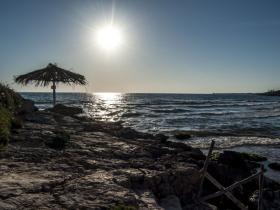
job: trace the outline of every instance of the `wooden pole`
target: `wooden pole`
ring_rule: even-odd
[[[230,192],[225,190],[225,188],[213,177],[208,173],[206,171],[206,176],[210,182],[212,182],[216,187],[222,191],[224,191],[226,196],[234,203],[242,210],[248,210],[248,208],[242,203]]]
[[[57,105],[56,104],[56,85],[54,80],[53,79],[53,84],[51,88],[52,88],[53,92],[53,106]]]
[[[261,173],[259,177],[259,193],[258,206],[258,210],[261,210],[262,208],[262,194],[263,188],[264,172],[264,165],[261,165],[260,170]]]
[[[207,172],[207,170],[209,163],[210,157],[211,157],[215,142],[216,141],[212,140],[208,153],[208,154],[204,163],[204,165],[201,171],[201,179],[198,195],[198,199],[201,196],[202,192],[203,184],[206,172]]]
[[[214,193],[201,198],[202,201],[205,201],[222,195],[225,194],[226,191],[230,191],[237,187],[250,181],[260,176],[261,172],[258,172],[254,174],[249,177],[242,180],[238,182],[236,182],[233,184],[225,188],[223,189],[225,190],[218,191]]]

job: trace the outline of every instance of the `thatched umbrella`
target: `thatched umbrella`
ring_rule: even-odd
[[[59,83],[67,84],[86,85],[86,80],[84,76],[58,67],[56,64],[49,63],[45,68],[33,71],[29,73],[21,75],[15,77],[15,82],[21,84],[25,85],[30,84],[35,84],[35,86],[48,86],[51,82],[52,86],[51,87],[53,91],[53,105],[57,104],[56,103],[56,85]]]

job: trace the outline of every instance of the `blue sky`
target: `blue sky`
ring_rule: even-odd
[[[13,76],[44,67],[50,62],[54,62],[63,67],[85,75],[90,83],[85,87],[75,87],[59,86],[59,91],[116,92],[169,92],[192,93],[235,92],[259,92],[274,88],[280,90],[280,1],[274,0],[173,0],[117,0],[113,1],[97,0],[88,1],[84,0],[27,0],[23,1],[13,0],[0,0],[0,80],[8,83],[17,90],[26,91],[49,91],[50,88],[39,88],[18,86],[13,83]],[[104,54],[94,43],[94,35],[99,27],[107,25],[113,14],[114,25],[122,29],[124,36],[124,45],[114,54]]]

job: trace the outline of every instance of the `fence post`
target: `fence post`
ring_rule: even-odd
[[[199,199],[202,193],[203,184],[206,172],[207,172],[207,170],[210,158],[211,157],[215,142],[216,141],[212,140],[208,153],[208,154],[204,163],[204,165],[201,171],[201,179],[198,195],[198,197]]]
[[[262,210],[262,194],[263,188],[264,172],[264,165],[260,165],[262,166],[260,167],[261,173],[259,177],[259,193],[258,206],[258,210]]]

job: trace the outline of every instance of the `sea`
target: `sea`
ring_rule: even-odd
[[[215,149],[220,151],[225,150],[233,150],[243,152],[251,152],[266,156],[270,160],[263,163],[267,165],[270,162],[280,162],[280,97],[272,97],[253,94],[190,94],[126,93],[57,93],[57,102],[66,105],[79,107],[83,108],[87,116],[97,120],[116,122],[121,121],[124,126],[131,127],[139,131],[151,133],[162,133],[169,136],[171,141],[180,141],[197,148],[199,148],[206,152],[212,140],[215,140]],[[52,94],[48,93],[28,92],[29,93],[22,92],[21,95],[25,98],[33,100],[38,108],[42,110],[52,106]],[[190,131],[193,135],[192,139],[182,140],[176,140],[173,134],[179,131]],[[279,173],[269,169],[268,174],[271,178],[280,181]]]

